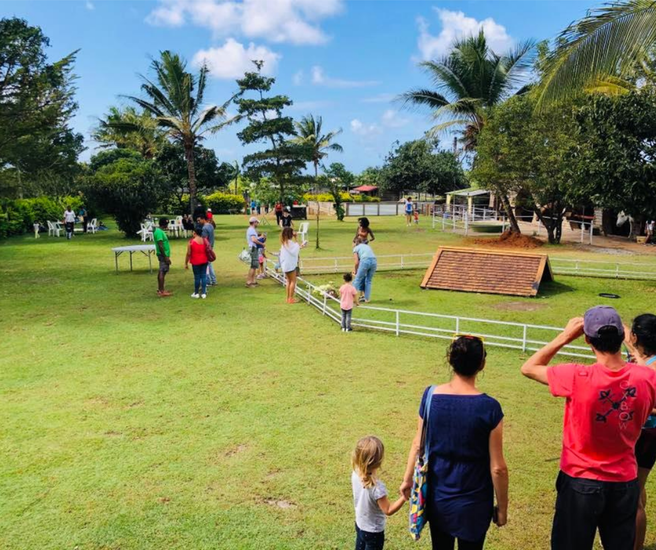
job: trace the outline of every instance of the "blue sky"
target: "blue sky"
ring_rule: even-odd
[[[571,21],[582,16],[599,2],[571,0],[550,1],[313,0],[75,0],[0,1],[0,16],[20,16],[41,27],[51,40],[50,57],[54,59],[80,48],[76,67],[79,109],[73,125],[88,139],[90,130],[111,104],[121,104],[120,94],[138,94],[140,73],[148,73],[149,58],[164,48],[179,52],[193,64],[207,60],[214,74],[206,97],[209,103],[223,103],[235,90],[235,77],[249,67],[251,58],[266,59],[269,72],[277,78],[276,92],[289,95],[296,103],[289,114],[297,118],[307,113],[322,115],[327,128],[343,128],[339,141],[344,147],[344,154],[333,153],[328,161],[340,161],[355,172],[371,165],[379,165],[395,140],[404,141],[422,136],[432,123],[426,113],[407,112],[390,99],[411,87],[429,84],[416,65],[419,60],[444,54],[454,37],[471,33],[483,26],[495,50],[502,51],[522,40],[553,38]],[[205,146],[214,148],[222,161],[239,160],[246,153],[235,136],[236,128],[230,128],[206,140]],[[84,159],[94,153],[94,144],[88,141]]]

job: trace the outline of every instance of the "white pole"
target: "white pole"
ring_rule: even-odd
[[[399,336],[400,332],[400,313],[397,309],[396,314],[396,336]]]
[[[527,325],[524,325],[523,328],[522,348],[522,351],[526,352],[527,330]]]

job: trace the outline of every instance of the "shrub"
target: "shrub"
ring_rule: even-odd
[[[43,225],[48,221],[61,220],[66,206],[70,205],[76,212],[82,204],[82,199],[78,197],[61,197],[57,198],[47,197],[25,199],[0,200],[0,237],[6,237],[21,234],[32,231],[34,222],[38,222]]]
[[[217,192],[205,197],[206,205],[207,208],[211,208],[213,214],[228,214],[237,211],[242,211],[245,207],[245,199],[240,195],[229,194],[220,192]]]

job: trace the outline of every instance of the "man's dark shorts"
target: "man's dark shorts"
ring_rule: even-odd
[[[253,269],[259,269],[259,253],[257,248],[255,247],[251,247],[250,250],[250,257],[251,259],[250,264],[250,268]]]
[[[656,430],[652,429],[643,429],[636,445],[635,453],[639,468],[650,470],[652,470],[656,462]]]
[[[167,261],[167,257],[163,255],[157,255],[159,262],[159,272],[165,274],[169,272],[170,266],[168,262]]]

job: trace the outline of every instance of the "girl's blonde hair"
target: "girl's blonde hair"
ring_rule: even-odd
[[[289,227],[285,227],[282,231],[280,236],[280,240],[282,245],[285,245],[294,238],[294,233],[293,228]]]
[[[384,456],[384,446],[381,440],[374,436],[368,436],[359,440],[352,455],[352,467],[361,480],[365,488],[370,488],[374,486],[376,482],[375,471],[381,467]]]

